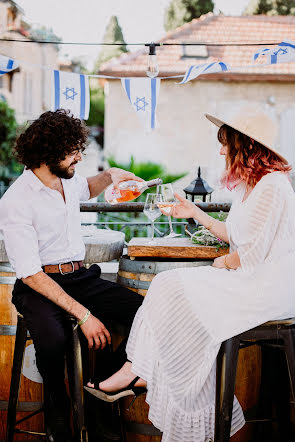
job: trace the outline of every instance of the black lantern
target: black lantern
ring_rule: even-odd
[[[195,197],[199,197],[204,203],[206,200],[207,195],[210,195],[209,199],[211,202],[211,193],[212,193],[214,189],[212,189],[209,185],[201,176],[201,170],[199,166],[198,168],[198,177],[194,180],[184,189],[183,189],[186,195],[186,199],[188,199],[188,195],[192,196],[191,197],[191,201],[194,202]]]

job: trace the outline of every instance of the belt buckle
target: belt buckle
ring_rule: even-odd
[[[74,268],[74,263],[71,261],[67,263],[59,263],[58,266],[60,273],[63,275],[74,273],[75,269]],[[72,264],[72,270],[68,272],[63,272],[61,266],[64,264]]]

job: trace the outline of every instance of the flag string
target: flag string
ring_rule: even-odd
[[[119,43],[104,43],[86,42],[65,42],[61,41],[39,40],[23,40],[8,38],[0,38],[0,41],[14,42],[25,43],[50,44],[63,45],[74,45],[97,46],[149,46],[149,43],[127,43],[123,42]],[[191,46],[255,46],[270,45],[268,46],[278,45],[279,42],[275,42],[254,42],[250,43],[240,42],[225,42],[221,43],[205,42],[181,42],[183,43],[162,42],[156,43],[160,46],[184,46],[182,45]]]
[[[231,66],[230,72],[231,71],[235,71],[239,72],[241,69],[250,68],[255,68],[260,67],[258,68],[269,66],[269,64],[267,63],[261,64],[255,63],[255,64],[236,66]],[[43,70],[52,71],[54,68],[42,65],[27,62],[17,58],[17,62],[24,65],[41,69]],[[115,79],[122,80],[120,79],[125,78],[127,77],[118,76],[114,76],[94,74],[82,74],[88,77],[94,78],[109,79]],[[183,78],[185,74],[185,73],[181,74],[172,76],[158,76],[156,77],[162,80],[167,79],[172,79]],[[83,73],[81,72],[75,72],[75,74],[79,75]],[[143,78],[146,78],[146,75],[144,75]],[[3,55],[10,56],[3,53]]]

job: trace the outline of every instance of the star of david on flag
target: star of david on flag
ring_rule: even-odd
[[[89,116],[90,103],[89,84],[88,76],[80,74],[71,73],[55,70],[52,72],[52,96],[51,109],[54,111],[60,108],[69,109],[74,116],[82,120],[87,120]]]
[[[227,71],[230,69],[228,65],[222,62],[211,62],[213,63],[208,63],[197,65],[193,65],[188,68],[184,76],[182,81],[177,84],[184,84],[191,80],[192,80],[198,77],[199,75],[204,74],[215,73],[223,71]]]
[[[0,54],[0,76],[12,71],[18,67],[18,62],[6,56]]]
[[[253,61],[255,61],[262,56],[266,56],[266,64],[275,64],[295,61],[295,42],[289,40],[285,40],[278,44],[275,48],[271,49],[267,48],[260,49],[260,50],[253,54]]]
[[[157,103],[160,87],[160,79],[156,78],[125,78],[120,80],[132,107],[136,112],[138,116],[142,121],[146,128],[155,129],[157,124],[156,119],[156,111]]]

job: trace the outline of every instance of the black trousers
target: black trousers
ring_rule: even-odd
[[[18,310],[24,317],[33,340],[36,352],[36,361],[38,369],[43,378],[46,400],[46,392],[58,397],[65,395],[64,372],[64,357],[68,338],[70,330],[66,312],[58,306],[26,285],[21,280],[17,280],[14,287],[12,300]],[[47,274],[54,280],[72,297],[90,310],[93,315],[103,322],[107,328],[108,321],[114,321],[130,328],[136,313],[142,302],[143,297],[132,291],[117,284],[100,278],[101,271],[99,266],[95,264],[88,269],[82,268],[73,273],[64,275],[58,274]],[[126,353],[123,347],[124,359],[126,361]]]

